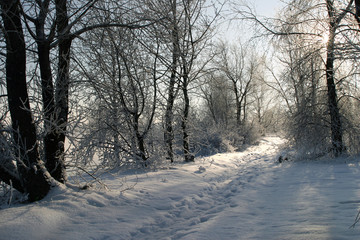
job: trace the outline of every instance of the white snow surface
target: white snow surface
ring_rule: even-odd
[[[264,137],[257,146],[252,146],[241,152],[218,154],[209,157],[196,159],[196,163],[186,164],[174,164],[155,171],[143,170],[136,172],[132,171],[107,174],[102,178],[110,190],[79,190],[70,186],[58,186],[44,199],[34,204],[16,204],[0,209],[0,238],[5,240],[54,239],[78,240],[85,239],[103,240],[132,239],[264,239],[360,239],[360,226],[349,228],[353,223],[360,207],[360,165],[356,158],[348,159],[313,161],[289,161],[279,164],[277,160],[281,151],[280,147],[286,141],[278,137]]]

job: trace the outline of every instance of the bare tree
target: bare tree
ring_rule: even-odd
[[[165,0],[163,1],[151,1],[147,2],[148,10],[153,14],[163,16],[162,21],[158,22],[159,29],[156,31],[162,30],[159,34],[163,36],[162,41],[165,45],[166,51],[163,51],[160,60],[168,70],[168,80],[166,83],[166,88],[164,122],[164,140],[168,159],[172,162],[174,161],[174,152],[173,148],[174,142],[174,106],[177,99],[180,100],[180,91],[182,94],[182,99],[183,103],[181,120],[182,142],[182,147],[186,161],[192,161],[193,156],[190,152],[190,145],[188,125],[188,121],[190,109],[190,103],[189,86],[200,73],[205,64],[198,64],[198,58],[202,51],[209,45],[207,44],[212,31],[213,25],[219,14],[219,10],[215,9],[215,5],[210,4],[206,1],[202,0],[191,1],[183,0]],[[210,16],[208,10],[214,10],[214,14]]]
[[[82,59],[78,58],[78,63],[82,65],[82,73],[86,76],[95,97],[95,103],[99,106],[91,111],[96,112],[101,111],[101,113],[92,117],[95,122],[99,122],[100,126],[89,126],[93,132],[99,132],[94,127],[101,127],[100,135],[93,135],[91,137],[99,140],[98,150],[102,146],[107,145],[112,147],[113,155],[119,161],[117,165],[121,164],[121,158],[128,154],[132,161],[141,160],[136,162],[144,165],[148,165],[147,161],[150,156],[147,146],[147,137],[152,126],[157,106],[158,79],[164,75],[158,72],[159,42],[155,39],[151,39],[151,43],[154,48],[148,49],[149,46],[143,44],[150,41],[147,35],[147,29],[136,30],[113,28],[101,29],[87,34],[87,40],[83,42],[83,47],[86,51],[78,51],[85,57]]]
[[[339,29],[339,26],[346,14],[350,9],[353,1],[350,1],[346,8],[346,11],[337,12],[334,5],[334,1],[330,0],[326,0],[326,4],[329,20],[329,30],[328,35],[329,35],[327,44],[326,49],[327,56],[326,57],[326,76],[328,91],[328,105],[330,113],[331,123],[331,136],[334,154],[337,156],[341,154],[345,149],[343,141],[343,132],[341,119],[339,111],[337,94],[335,80],[334,64],[335,58],[335,41],[336,33]]]
[[[261,63],[259,58],[254,51],[254,47],[242,45],[237,46],[226,43],[220,43],[218,58],[215,57],[214,66],[225,79],[231,83],[231,88],[232,94],[234,97],[236,118],[236,125],[238,128],[245,124],[247,117],[247,111],[250,98],[257,78]]]
[[[60,4],[65,4],[58,1],[56,3],[56,16],[52,16],[50,8],[52,8],[50,0],[46,0],[44,1],[38,1],[32,6],[27,6],[27,11],[24,15],[26,19],[32,23],[35,27],[35,31],[33,31],[29,23],[27,23],[27,29],[32,37],[35,39],[37,46],[37,52],[40,71],[44,120],[44,152],[45,164],[55,179],[61,182],[65,182],[65,170],[63,156],[63,147],[61,147],[66,139],[60,135],[64,135],[60,126],[64,126],[64,122],[60,123],[58,113],[68,111],[64,109],[60,111],[61,108],[58,105],[59,101],[56,100],[55,95],[55,89],[53,82],[52,70],[50,57],[51,45],[55,39],[56,29],[55,29],[59,22],[53,21],[52,23],[46,22],[50,19],[55,18],[59,21],[64,14],[59,12],[66,10],[66,5],[65,9],[61,10]],[[35,17],[29,16],[32,12],[36,15]],[[61,75],[62,70],[59,70],[59,76]],[[50,25],[50,29],[46,29],[48,25]]]
[[[233,101],[232,86],[223,75],[219,75],[214,72],[210,72],[203,77],[206,78],[205,83],[200,86],[201,91],[201,95],[205,101],[205,106],[203,112],[204,118],[208,118],[212,120],[215,126],[224,130],[228,130],[227,129],[232,126],[230,125],[233,113],[233,108],[234,104]]]
[[[29,194],[29,201],[35,201],[44,197],[48,192],[50,188],[50,181],[49,176],[39,156],[39,151],[36,136],[36,132],[31,113],[26,81],[26,54],[25,41],[21,21],[21,9],[20,2],[16,0],[1,1],[2,19],[3,19],[7,50],[6,61],[6,77],[8,101],[12,123],[12,133],[15,145],[18,149],[15,150],[16,154],[16,160],[19,177],[21,185],[17,184],[18,190]],[[18,181],[13,175],[5,174],[0,178],[7,183],[11,182],[18,183]],[[1,166],[3,174],[9,172]]]
[[[179,45],[179,28],[178,24],[179,24],[178,4],[178,0],[171,0],[170,3],[171,9],[169,18],[170,22],[169,27],[171,35],[171,49],[172,59],[170,67],[170,75],[168,89],[168,94],[166,103],[165,120],[165,126],[164,139],[167,150],[167,155],[168,159],[172,162],[174,161],[173,150],[173,142],[174,138],[173,127],[173,122],[174,114],[173,109],[176,96],[178,91],[176,88],[177,79],[179,62],[179,56],[180,52]]]
[[[320,3],[311,1],[299,1],[295,0],[289,2],[284,9],[284,13],[290,13],[292,14],[284,17],[287,19],[277,19],[277,25],[270,25],[256,17],[251,11],[242,12],[244,18],[253,20],[260,25],[269,33],[274,36],[286,38],[290,36],[299,36],[302,40],[310,45],[315,44],[320,41],[324,41],[323,36],[327,36],[326,40],[326,44],[323,49],[324,59],[324,76],[326,77],[327,95],[327,105],[330,122],[329,126],[331,131],[331,149],[335,156],[342,154],[345,149],[343,138],[343,131],[341,115],[338,103],[336,73],[336,60],[342,58],[339,46],[342,36],[347,30],[346,25],[341,23],[349,20],[346,17],[348,12],[352,9],[353,0],[346,3],[339,1],[334,1],[326,0]]]
[[[210,55],[202,61],[198,61],[201,54],[209,45],[209,41],[211,37],[213,25],[219,16],[221,9],[216,9],[214,5],[207,6],[206,1],[200,0],[195,1],[183,1],[183,10],[184,14],[183,19],[183,24],[181,30],[179,50],[180,48],[180,67],[181,87],[183,94],[184,104],[181,125],[183,136],[183,145],[184,157],[186,162],[194,161],[194,156],[190,151],[190,137],[188,127],[190,105],[189,90],[189,85],[200,76],[205,67],[213,57]],[[204,10],[210,7],[214,10],[213,16],[209,17]]]
[[[108,27],[116,27],[139,28],[151,24],[146,20],[135,20],[131,23],[120,23],[115,21],[113,16],[100,23],[88,25],[89,19],[85,17],[93,9],[95,4],[102,2],[97,0],[89,1],[79,1],[71,2],[66,0],[26,2],[14,1],[1,1],[2,13],[2,23],[1,28],[6,40],[7,51],[6,58],[7,95],[14,133],[13,136],[16,154],[18,179],[21,183],[22,188],[18,190],[29,194],[29,200],[33,201],[40,199],[45,196],[50,187],[49,180],[54,179],[60,182],[66,182],[65,159],[65,141],[67,133],[69,110],[70,65],[72,42],[86,32],[96,29]],[[32,116],[26,82],[26,52],[27,46],[25,42],[24,31],[21,20],[23,16],[27,32],[26,41],[31,41],[31,37],[36,41],[38,59],[34,60],[40,65],[41,89],[42,94],[44,137],[43,141],[44,151],[44,163],[40,158],[41,154],[38,148],[40,136],[36,135],[36,128]],[[0,178],[10,184],[10,180],[15,183],[16,179],[9,179],[15,175],[1,174]],[[57,64],[50,57],[51,49],[56,49]],[[114,14],[105,7],[111,7],[109,1],[104,8],[95,8]],[[55,66],[55,71],[50,70]],[[52,76],[54,71],[57,76]],[[119,2],[112,2],[116,5]]]

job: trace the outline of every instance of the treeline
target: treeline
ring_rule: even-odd
[[[276,17],[272,19],[261,19],[250,11],[242,9],[238,11],[242,18],[257,23],[263,29],[262,33],[271,39],[274,44],[274,59],[278,59],[277,63],[281,65],[282,70],[278,72],[274,71],[274,63],[270,69],[274,78],[267,84],[278,92],[278,96],[283,99],[284,111],[287,128],[286,132],[301,157],[313,158],[326,155],[339,156],[346,154],[357,154],[359,150],[359,93],[358,89],[359,79],[358,57],[359,53],[359,1],[338,1],[334,0],[312,1],[303,1],[293,0],[287,2]]]
[[[28,196],[31,202],[45,197],[52,185],[67,182],[67,169],[80,169],[86,173],[89,169],[129,167],[133,168],[155,166],[164,161],[194,161],[195,156],[240,149],[245,144],[254,143],[259,136],[271,132],[285,132],[298,149],[306,149],[305,154],[319,155],[331,153],[338,156],[345,152],[358,153],[358,114],[359,106],[357,86],[358,20],[354,2],[332,1],[290,1],[278,19],[261,19],[242,6],[227,2],[199,0],[151,0],[129,1],[95,0],[89,1],[43,0],[35,1],[3,0],[1,4],[0,44],[1,98],[0,180]],[[264,53],[255,39],[245,42],[229,43],[218,34],[220,26],[224,26],[223,20],[230,10],[234,19],[250,20],[256,33],[262,33],[261,38],[270,43],[274,54]]]

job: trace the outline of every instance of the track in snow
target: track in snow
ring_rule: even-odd
[[[277,138],[270,138],[260,141],[258,146],[251,147],[244,152],[234,153],[218,154],[205,160],[206,164],[200,167],[205,172],[197,171],[201,176],[206,186],[198,191],[190,194],[181,198],[175,197],[169,197],[170,203],[166,203],[167,207],[163,209],[158,209],[153,221],[146,223],[136,230],[131,234],[134,239],[231,239],[231,237],[239,237],[242,233],[237,229],[238,221],[244,222],[242,214],[235,216],[234,213],[243,205],[242,201],[244,189],[250,190],[255,188],[259,185],[265,184],[273,174],[272,168],[278,168],[279,166],[276,162],[278,152],[278,148],[284,141]],[[230,214],[232,219],[227,219],[226,223],[222,222],[218,224],[218,218],[225,214]],[[225,171],[211,172],[212,168],[225,168]],[[209,234],[209,232],[212,228],[218,230]]]
[[[205,187],[180,199],[174,198],[167,209],[158,211],[153,222],[147,222],[131,234],[135,239],[301,239],[360,239],[360,229],[348,229],[353,222],[360,204],[360,183],[358,176],[360,168],[358,162],[347,164],[341,161],[309,162],[286,162],[282,164],[277,163],[279,148],[284,141],[276,137],[263,139],[258,146],[251,147],[244,152],[236,153],[219,154],[206,161],[213,161],[212,165],[205,165],[206,171],[202,173]],[[211,172],[212,167],[224,167],[222,172]]]
[[[201,159],[192,164],[176,164],[158,171],[142,171],[137,174],[130,172],[104,176],[104,180],[111,191],[80,191],[64,186],[53,190],[45,199],[34,204],[20,204],[0,210],[0,239],[46,239],[50,240],[63,239],[71,240],[168,239],[224,240],[231,239],[292,239],[360,239],[360,225],[353,229],[349,229],[355,218],[360,205],[360,163],[354,159],[276,163],[280,148],[285,141],[276,137],[267,137],[260,141],[259,145],[250,147],[243,152],[220,154]],[[135,187],[122,191],[128,186]]]

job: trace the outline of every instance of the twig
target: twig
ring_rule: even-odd
[[[11,178],[10,181],[10,194],[8,202],[8,206],[10,206],[12,201],[13,195],[13,186]]]
[[[360,211],[359,211],[356,217],[354,223],[348,228],[350,229],[351,228],[355,228],[355,226],[360,220]]]
[[[95,176],[83,168],[79,166],[78,165],[78,169],[82,170],[84,172],[94,179],[96,181],[101,185],[107,190],[109,190],[107,186],[105,185],[107,184],[105,184]]]

